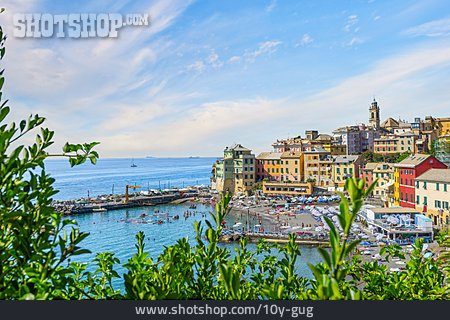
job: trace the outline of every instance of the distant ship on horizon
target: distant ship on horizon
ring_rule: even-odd
[[[198,156],[190,156],[189,159],[197,159],[201,157]]]

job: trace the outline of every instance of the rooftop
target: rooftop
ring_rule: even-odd
[[[391,214],[409,214],[413,213],[415,214],[419,214],[420,212],[412,208],[395,207],[383,208],[379,207],[381,208],[368,208],[368,210],[370,210],[374,212],[374,213]]]
[[[416,177],[416,180],[424,180],[428,181],[441,182],[450,183],[450,169],[430,169],[418,177]]]
[[[256,159],[261,160],[280,160],[281,158],[282,153],[268,152],[261,152],[256,158]]]
[[[413,168],[419,165],[430,157],[431,157],[431,155],[423,154],[415,154],[408,157],[399,163],[395,164],[395,167],[406,167]]]
[[[224,150],[244,151],[251,151],[251,150],[244,147],[240,144],[234,144],[230,147],[228,147]]]
[[[378,163],[372,162],[370,162],[366,164],[364,168],[364,169],[373,170],[377,167]]]
[[[339,155],[333,157],[333,162],[336,163],[353,163],[356,161],[357,161],[360,156],[358,155]]]

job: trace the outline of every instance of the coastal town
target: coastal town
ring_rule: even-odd
[[[449,225],[450,181],[450,118],[436,118],[428,115],[424,119],[417,117],[411,122],[401,119],[388,118],[381,122],[380,107],[375,98],[369,107],[369,123],[339,127],[330,134],[320,133],[316,130],[306,130],[304,136],[277,139],[272,145],[272,150],[255,156],[250,149],[238,144],[225,148],[223,158],[217,160],[212,167],[211,188],[219,192],[231,192],[238,207],[249,212],[259,205],[265,207],[253,215],[272,213],[284,233],[295,232],[300,235],[312,233],[318,239],[327,232],[322,216],[334,217],[336,208],[328,203],[334,201],[337,192],[344,192],[345,180],[351,177],[363,178],[366,188],[376,181],[375,186],[358,218],[368,233],[354,230],[363,239],[395,241],[400,244],[412,243],[418,236],[430,242],[435,234]],[[317,222],[294,221],[305,209]],[[280,213],[285,220],[280,222]]]

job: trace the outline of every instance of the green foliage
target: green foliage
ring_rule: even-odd
[[[46,174],[44,160],[51,155],[46,151],[53,143],[54,132],[42,126],[46,119],[38,115],[32,115],[27,119],[7,124],[6,119],[11,110],[8,104],[8,100],[4,100],[0,91],[0,256],[0,299],[37,299],[68,298],[66,291],[72,280],[71,276],[72,270],[65,263],[72,257],[89,251],[80,247],[80,242],[89,234],[78,231],[75,220],[63,220],[60,214],[56,213],[50,205],[52,198],[57,192],[52,186],[54,179]],[[88,144],[71,146],[63,155],[69,157],[73,165],[83,162],[88,158],[95,162],[98,156],[92,149],[95,144]],[[0,60],[6,54],[4,45],[6,38],[0,26]],[[28,146],[19,143],[33,131],[38,131],[32,144]],[[4,83],[4,70],[0,70],[0,90]]]
[[[362,158],[366,163],[369,162],[373,162],[380,163],[378,162],[396,163],[400,162],[412,154],[408,153],[410,152],[399,153],[385,154],[381,154],[375,153],[371,151],[367,151],[363,153],[362,154]]]

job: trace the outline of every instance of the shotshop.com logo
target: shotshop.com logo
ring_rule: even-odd
[[[116,13],[108,14],[104,13],[96,14],[89,13],[75,14],[62,14],[56,15],[45,13],[46,14],[32,13],[15,13],[13,17],[14,30],[13,35],[20,38],[26,37],[39,38],[47,38],[55,36],[60,38],[64,37],[77,38],[106,37],[118,37],[118,30],[124,26],[145,26],[149,25],[149,18],[148,14],[128,14],[124,15]]]

